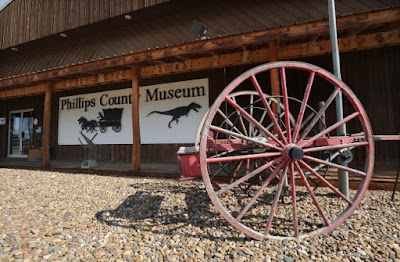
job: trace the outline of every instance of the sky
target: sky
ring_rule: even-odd
[[[10,2],[12,1],[8,0],[0,0],[0,10],[1,10]]]

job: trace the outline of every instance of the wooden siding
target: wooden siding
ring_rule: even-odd
[[[113,17],[158,4],[170,1],[168,0],[15,0],[0,12],[0,50],[9,47],[75,28]]]
[[[343,79],[353,90],[364,106],[370,119],[374,134],[400,134],[400,120],[399,116],[400,112],[400,93],[399,89],[400,77],[400,45],[392,48],[387,48],[375,49],[362,52],[357,52],[347,53],[342,55],[342,75]],[[400,141],[394,141],[390,142],[376,142],[376,150],[375,161],[377,165],[385,164],[395,166],[399,165],[400,157]]]
[[[11,30],[1,33],[3,21],[0,21],[0,78],[7,78],[29,74],[51,71],[82,64],[89,67],[94,62],[111,62],[109,58],[125,55],[126,62],[135,57],[131,64],[144,61],[166,58],[163,62],[167,62],[175,56],[182,55],[177,60],[194,58],[201,53],[218,53],[230,52],[236,48],[240,50],[249,48],[249,45],[265,45],[272,40],[279,40],[284,46],[286,41],[308,41],[307,36],[315,40],[328,37],[327,14],[327,4],[323,1],[315,0],[293,1],[265,1],[255,0],[247,1],[244,9],[242,1],[218,1],[217,5],[211,0],[198,2],[186,1],[173,1],[135,12],[130,21],[119,16],[68,31],[68,37],[64,38],[56,34],[31,42],[33,36],[25,37],[25,33],[35,35],[39,27],[48,31],[47,27],[57,27],[61,22],[46,21],[37,26],[21,24],[26,20],[13,20],[15,16],[10,16],[11,26],[28,26],[29,30]],[[345,1],[338,1],[338,15],[347,17],[338,18],[339,37],[343,38],[352,34],[389,30],[393,30],[399,27],[399,0],[357,0]],[[183,48],[173,48],[178,45],[195,42],[197,36],[190,31],[194,17],[209,27],[208,34],[210,41],[205,44],[198,42],[196,47],[184,54],[175,54]],[[23,42],[30,41],[18,46],[17,52],[5,47],[1,42],[14,41],[13,38],[21,38]],[[237,36],[236,41],[223,41],[224,36]],[[77,16],[76,12],[62,19]],[[144,52],[144,50],[155,51],[151,54]],[[142,54],[142,58],[134,56],[134,54]],[[47,12],[40,12],[39,18]],[[156,56],[158,51],[164,56]],[[40,4],[50,0],[41,0]],[[244,32],[248,35],[240,37]],[[381,10],[384,14],[375,10]],[[296,11],[296,15],[290,14]]]

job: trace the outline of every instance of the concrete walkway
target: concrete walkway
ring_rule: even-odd
[[[81,166],[82,162],[78,161],[51,160],[51,168],[46,170],[62,172],[83,173],[103,175],[114,176],[137,176],[169,178],[180,178],[180,168],[179,163],[142,162],[141,165],[140,172],[134,174],[131,170],[131,163],[121,162],[98,162],[97,168],[87,169],[82,169]],[[392,191],[394,187],[396,175],[399,167],[395,166],[388,167],[375,167],[373,176],[368,189],[379,190],[383,190]],[[17,168],[39,170],[44,169],[41,161],[28,161],[27,159],[9,158],[2,158],[0,161],[0,168]],[[337,177],[334,173],[328,174],[326,178],[333,183],[337,182]],[[400,185],[397,186],[397,191],[400,192]],[[358,186],[358,181],[355,182]]]
[[[86,169],[81,168],[82,161],[74,161],[52,160],[50,170],[55,170],[59,171],[89,173],[96,173],[108,175],[132,175],[131,167],[131,163],[121,162],[98,162],[96,168]],[[134,175],[155,176],[178,178],[180,173],[179,163],[165,163],[145,162],[141,162],[140,173]],[[43,169],[42,161],[29,161],[26,159],[4,159],[4,158],[0,160],[0,167],[7,168],[41,169]]]

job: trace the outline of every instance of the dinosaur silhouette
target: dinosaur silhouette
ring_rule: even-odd
[[[177,125],[180,117],[185,115],[188,116],[189,112],[192,110],[199,112],[197,109],[201,108],[201,105],[198,104],[193,102],[187,106],[183,106],[179,107],[166,111],[153,111],[148,114],[147,117],[155,113],[164,115],[168,115],[172,116],[172,118],[169,122],[167,127],[171,128],[171,123],[174,121],[176,121]]]

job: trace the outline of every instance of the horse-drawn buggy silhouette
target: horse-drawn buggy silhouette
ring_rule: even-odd
[[[121,130],[121,120],[123,108],[115,108],[113,109],[103,109],[103,113],[99,111],[99,117],[98,115],[99,121],[98,121],[100,132],[105,133],[107,129],[110,125],[115,132],[120,132]]]

